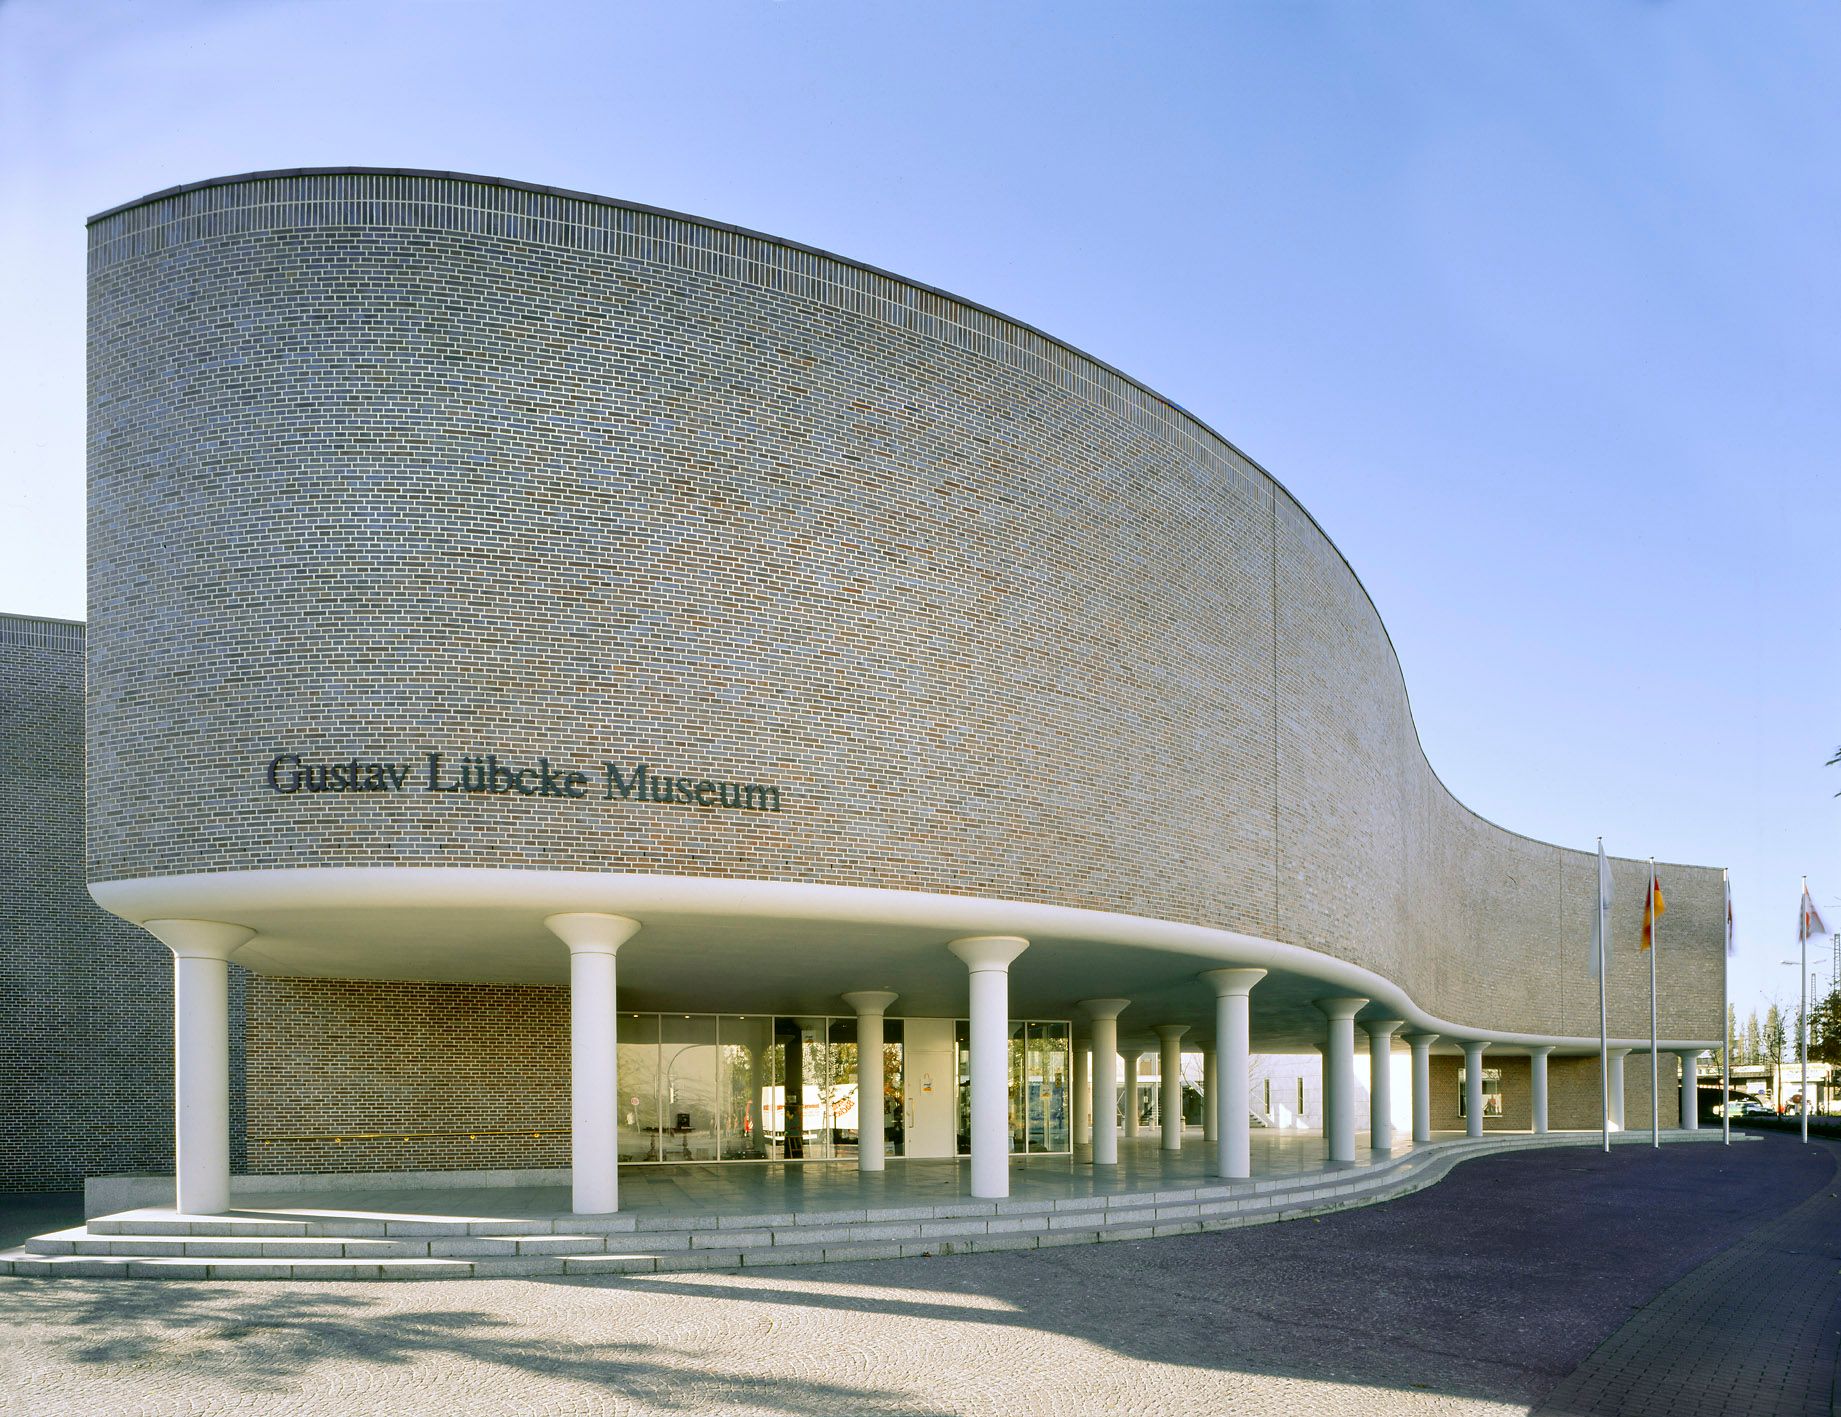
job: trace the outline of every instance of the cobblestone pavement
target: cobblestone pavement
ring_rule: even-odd
[[[1551,1392],[1539,1412],[1544,1417],[1687,1417],[1729,1413],[1827,1416],[1834,1411],[1837,1358],[1841,1351],[1841,1189],[1833,1178],[1806,1200],[1679,1279],[1629,1320]],[[1839,1157],[1833,1143],[1816,1144]]]
[[[666,1275],[639,1279],[297,1285],[0,1279],[0,1387],[13,1413],[52,1414],[739,1414],[1523,1414],[1585,1359],[1610,1362],[1608,1338],[1651,1319],[1704,1263],[1732,1262],[1732,1282],[1782,1310],[1807,1266],[1836,1265],[1819,1253],[1781,1255],[1764,1223],[1788,1224],[1817,1190],[1817,1219],[1836,1171],[1830,1150],[1775,1138],[1739,1145],[1528,1153],[1470,1161],[1432,1189],[1380,1206],[1255,1230],[1100,1246],[745,1274]],[[1669,1327],[1652,1322],[1645,1362],[1668,1353]]]

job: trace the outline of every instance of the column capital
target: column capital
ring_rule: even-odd
[[[1459,1039],[1455,1041],[1467,1057],[1474,1056],[1479,1056],[1492,1044],[1486,1040]]]
[[[1545,1057],[1552,1054],[1558,1045],[1547,1044],[1545,1045],[1530,1045],[1527,1051],[1531,1057]]]
[[[841,995],[841,999],[861,1016],[882,1016],[886,1010],[899,996],[896,992],[881,990],[869,990],[848,992]]]
[[[1078,1006],[1087,1012],[1091,1020],[1115,1020],[1122,1011],[1129,1006],[1131,1000],[1119,998],[1100,998],[1080,1001]]]
[[[567,946],[571,954],[592,954],[615,955],[620,947],[640,929],[639,923],[629,918],[611,914],[587,912],[553,914],[545,918],[544,925]]]
[[[1411,1047],[1417,1049],[1423,1048],[1427,1049],[1441,1037],[1438,1033],[1419,1030],[1411,1030],[1402,1034],[1403,1040]]]
[[[970,972],[1006,972],[1009,966],[1030,944],[1026,938],[1014,936],[980,936],[962,938],[949,942],[947,948],[967,965]]]
[[[1155,1026],[1153,1030],[1163,1041],[1168,1042],[1176,1041],[1189,1031],[1189,1025],[1181,1025],[1166,1024]]]
[[[1360,1021],[1360,1025],[1374,1041],[1388,1040],[1398,1030],[1404,1027],[1404,1021],[1399,1019],[1385,1018]]]
[[[256,934],[252,928],[225,922],[190,919],[161,919],[142,922],[142,927],[167,946],[176,959],[193,958],[227,960],[234,951]]]
[[[1363,997],[1344,996],[1313,1000],[1314,1005],[1329,1021],[1352,1020],[1357,1013],[1371,1001]]]
[[[1620,1046],[1612,1046],[1605,1049],[1607,1056],[1613,1059],[1622,1059],[1627,1056],[1634,1050],[1630,1047]]]
[[[1260,968],[1225,968],[1206,971],[1198,977],[1212,986],[1218,998],[1245,995],[1266,976],[1267,970]]]
[[[1669,1050],[1684,1060],[1698,1060],[1702,1055],[1716,1050],[1700,1047],[1694,1047]]]

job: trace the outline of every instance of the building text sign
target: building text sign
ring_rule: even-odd
[[[314,759],[291,753],[278,754],[266,767],[266,787],[279,794],[418,793],[513,796],[576,800],[599,800],[751,811],[782,811],[782,794],[779,786],[661,773],[644,763],[603,762],[593,771],[554,766],[546,756],[522,763],[493,753],[452,756],[430,751],[410,762]]]

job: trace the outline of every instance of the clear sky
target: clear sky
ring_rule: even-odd
[[[998,307],[1117,365],[1194,412],[1265,465],[1314,512],[1365,581],[1394,637],[1430,762],[1464,803],[1517,831],[1582,847],[1732,867],[1740,931],[1734,1002],[1793,1001],[1798,875],[1841,928],[1840,770],[1820,766],[1841,739],[1836,536],[1841,418],[1841,10],[1830,4],[1347,3],[904,5],[753,0],[678,5],[0,0],[0,610],[83,616],[83,218],[170,184],[256,169],[341,164],[424,167],[510,176],[676,208],[821,246]]]

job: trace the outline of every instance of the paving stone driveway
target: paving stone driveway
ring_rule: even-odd
[[[1240,1232],[1004,1255],[955,1257],[734,1275],[678,1275],[633,1279],[374,1284],[284,1284],[0,1279],[0,1380],[9,1411],[33,1414],[641,1414],[1258,1414],[1526,1413],[1576,1370],[1568,1411],[1616,1412],[1631,1388],[1582,1378],[1639,1362],[1647,1373],[1701,1354],[1707,1333],[1799,1302],[1792,1284],[1836,1263],[1793,1244],[1813,1224],[1829,1224],[1835,1153],[1776,1137],[1737,1145],[1553,1151],[1478,1159],[1427,1191],[1365,1210]],[[1814,1373],[1797,1391],[1826,1395],[1833,1346],[1801,1356]],[[1667,1313],[1685,1288],[1699,1328]],[[1766,1392],[1754,1383],[1729,1401],[1750,1404]],[[1703,1405],[1698,1411],[1773,1411],[1772,1407]]]

